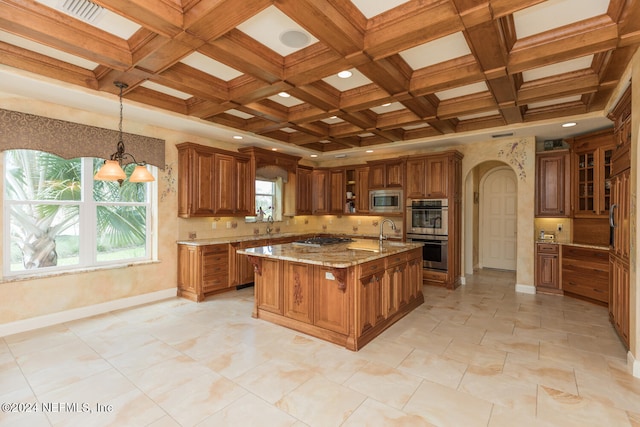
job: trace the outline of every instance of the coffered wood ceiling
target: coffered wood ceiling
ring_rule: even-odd
[[[104,9],[93,23],[71,16],[59,7],[65,0],[0,0],[0,63],[85,88],[118,94],[114,81],[123,81],[129,86],[124,95],[126,99],[319,152],[325,152],[378,145],[578,115],[604,109],[640,41],[640,0],[214,0],[95,0]],[[307,37],[307,43],[298,47],[280,40],[287,35]],[[342,70],[351,70],[352,78],[340,79],[335,75]],[[279,97],[280,91],[290,94],[290,98]]]

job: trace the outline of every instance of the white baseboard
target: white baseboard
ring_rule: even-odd
[[[629,368],[630,373],[636,378],[640,378],[640,360],[635,359],[635,358],[631,352],[629,351],[627,354],[627,364]]]
[[[518,284],[516,283],[515,287],[515,291],[521,293],[532,294],[536,294],[536,290],[535,286],[530,285]]]
[[[171,298],[176,297],[176,288],[163,290],[131,297],[124,298],[103,303],[64,311],[8,323],[4,324],[0,324],[0,337],[37,329],[101,314],[116,310],[127,308]]]

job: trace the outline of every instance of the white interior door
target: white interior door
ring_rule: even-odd
[[[506,270],[515,270],[517,257],[516,249],[517,231],[517,185],[516,176],[512,169],[506,168],[497,168],[487,173],[483,179],[480,190],[481,195],[479,224],[481,232],[481,261],[482,267]]]

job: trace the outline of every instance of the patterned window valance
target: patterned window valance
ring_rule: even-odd
[[[48,152],[66,159],[85,157],[109,158],[116,150],[119,132],[112,130],[8,110],[0,109],[0,151],[12,149],[30,149]],[[123,133],[123,138],[127,152],[132,154],[139,163],[143,161],[163,169],[165,164],[165,140],[127,133]]]

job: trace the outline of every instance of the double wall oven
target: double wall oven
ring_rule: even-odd
[[[423,243],[423,268],[447,271],[448,267],[448,199],[409,199],[407,206],[407,240],[410,241]]]

